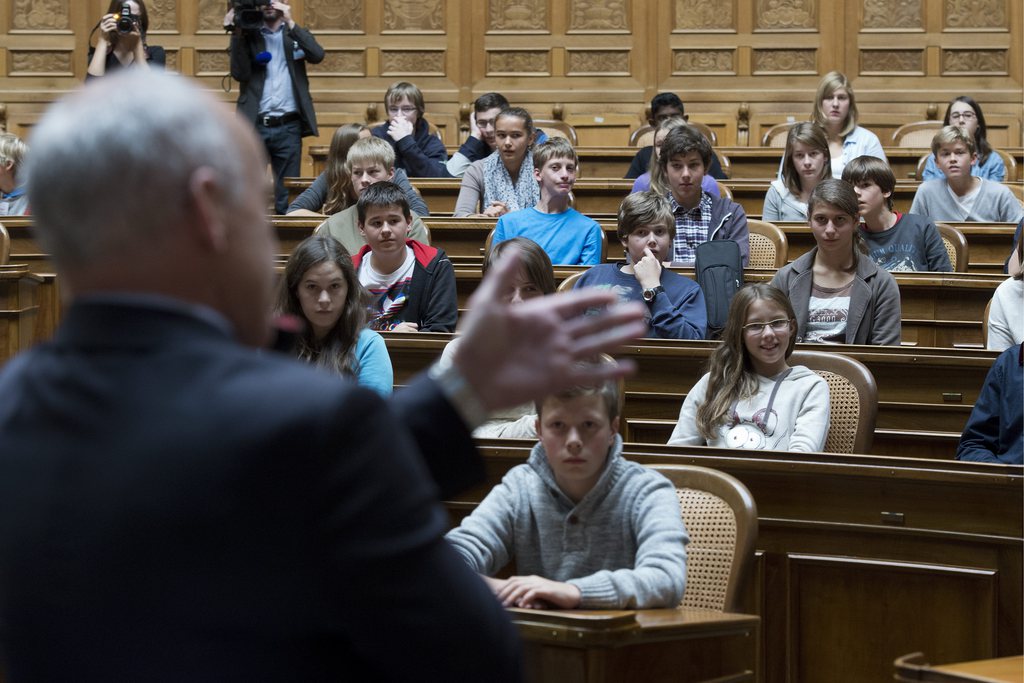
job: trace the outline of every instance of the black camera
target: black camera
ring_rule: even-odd
[[[122,2],[120,13],[118,17],[116,27],[119,34],[128,34],[132,32],[138,23],[138,18],[131,12],[131,6],[129,2]]]
[[[233,4],[234,12],[234,26],[242,30],[249,31],[258,31],[264,25],[263,8],[272,5],[271,0],[234,0]]]

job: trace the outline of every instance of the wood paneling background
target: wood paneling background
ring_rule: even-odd
[[[428,118],[443,129],[447,144],[456,144],[467,129],[468,104],[480,93],[497,89],[541,118],[562,118],[578,128],[581,146],[625,145],[629,131],[643,123],[643,107],[657,91],[680,92],[692,117],[715,128],[722,146],[758,144],[763,130],[782,121],[807,118],[819,76],[835,68],[852,77],[863,122],[886,142],[899,124],[942,115],[946,102],[957,94],[971,94],[983,104],[995,146],[1020,147],[1024,70],[1021,3],[1014,0],[456,0],[293,0],[294,14],[300,23],[311,28],[328,52],[323,63],[309,68],[322,136],[306,144],[324,144],[337,123],[379,119],[383,91],[395,80],[415,81],[426,93]],[[7,129],[24,135],[52,100],[83,82],[90,31],[107,6],[103,0],[8,0],[0,5],[0,103],[6,106]],[[169,67],[193,76],[232,102],[238,87],[228,79],[227,39],[221,28],[226,0],[150,0],[150,42],[166,47]]]

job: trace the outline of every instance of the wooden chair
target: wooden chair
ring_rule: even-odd
[[[796,124],[796,120],[791,122],[786,122],[774,125],[767,130],[762,137],[761,142],[761,147],[781,148],[785,148],[787,136],[790,128]]]
[[[733,198],[733,193],[730,187],[719,180],[716,181],[719,191],[720,196],[732,200]]]
[[[991,298],[987,304],[986,304],[982,318],[982,345],[987,349],[989,329],[989,319],[992,303]]]
[[[581,271],[573,274],[565,278],[557,287],[557,292],[566,292],[570,291],[574,288],[576,283],[586,271]]]
[[[784,266],[788,260],[788,240],[781,228],[770,222],[748,218],[750,256],[748,264],[750,268],[778,269]]]
[[[927,120],[914,122],[902,125],[893,132],[892,139],[894,146],[906,148],[930,148],[934,135],[944,126],[941,120]]]
[[[955,227],[942,223],[936,223],[945,248],[950,260],[954,272],[967,272],[969,263],[969,246],[963,233]]]
[[[640,148],[653,145],[655,130],[654,126],[646,125],[632,131],[629,138],[629,146]]]
[[[485,239],[484,252],[484,263],[488,261],[490,255],[495,229],[491,229]],[[608,245],[607,242],[607,237],[603,229],[601,232],[601,250],[600,263],[606,262]],[[574,276],[575,277],[583,273],[575,273]],[[558,291],[563,291],[562,286],[560,286]],[[553,264],[556,268],[560,264]],[[565,282],[561,283],[564,287]]]
[[[727,155],[716,151],[715,154],[718,159],[724,175],[728,178],[732,178],[732,166],[731,161]]]
[[[574,148],[579,145],[577,133],[574,127],[566,122],[552,119],[534,119],[534,123],[535,129],[542,131],[549,137],[560,137],[568,139]]]
[[[1019,179],[1018,174],[1018,168],[1016,160],[1011,154],[999,149],[993,149],[992,152],[998,154],[1003,160],[1006,171],[1006,175],[1003,181],[1016,181]]]
[[[0,265],[5,265],[9,263],[10,247],[10,239],[9,234],[3,224],[0,224]]]
[[[680,607],[736,612],[740,609],[740,595],[753,560],[758,531],[757,506],[748,489],[734,477],[717,470],[691,465],[653,465],[653,469],[667,477],[675,485],[683,519],[690,537],[687,547],[687,583]]]
[[[789,360],[789,365],[802,365],[812,370],[824,378],[828,384],[830,395],[830,424],[823,452],[846,454],[869,454],[873,438],[878,408],[877,387],[872,373],[857,360],[834,352],[814,351],[794,351]]]

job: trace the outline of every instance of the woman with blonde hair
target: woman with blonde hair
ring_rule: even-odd
[[[774,287],[759,283],[746,286],[735,294],[730,305],[729,317],[720,343],[709,360],[709,370],[687,395],[668,445],[704,445],[752,450],[819,451],[824,447],[830,419],[829,391],[826,382],[817,374],[803,366],[789,366],[788,360],[794,349],[797,328],[793,309],[786,295]]]
[[[787,138],[781,177],[771,183],[764,202],[763,219],[767,221],[807,221],[807,202],[812,192],[819,182],[831,176],[831,158],[827,136],[823,128],[817,124],[809,122],[801,122],[790,128]]]
[[[831,158],[831,173],[834,178],[840,178],[845,165],[851,160],[862,155],[869,155],[887,161],[880,141],[874,133],[858,125],[858,112],[854,91],[847,77],[841,73],[834,71],[825,75],[820,82],[816,93],[811,120],[821,126],[827,133]]]

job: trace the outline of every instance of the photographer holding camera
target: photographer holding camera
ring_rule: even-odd
[[[269,156],[274,176],[275,214],[286,214],[289,194],[283,183],[283,178],[299,176],[303,137],[318,134],[305,64],[322,62],[325,53],[311,33],[294,22],[289,3],[278,0],[234,0],[233,5],[224,18],[225,29],[232,32],[230,47],[232,77],[241,84],[236,108],[244,117],[253,122]]]
[[[86,76],[86,82],[92,78],[101,77],[110,72],[124,67],[137,66],[146,70],[152,66],[164,67],[166,59],[164,48],[157,46],[147,46],[146,39],[149,24],[148,14],[144,0],[111,0],[107,11],[98,24],[100,32],[96,47],[89,50],[89,64]]]

